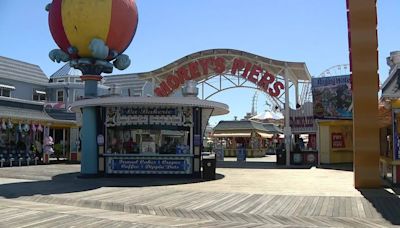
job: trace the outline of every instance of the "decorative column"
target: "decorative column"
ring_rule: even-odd
[[[101,73],[112,73],[114,67],[120,70],[124,70],[130,65],[131,61],[127,55],[122,54],[130,44],[136,32],[138,20],[138,12],[135,0],[76,0],[72,1],[62,0],[54,0],[45,7],[49,14],[49,23],[50,31],[54,40],[60,49],[55,49],[49,52],[49,56],[52,61],[58,62],[69,62],[70,66],[83,72],[81,78],[85,84],[84,91],[85,99],[97,98],[97,84],[102,78]],[[96,107],[83,107],[82,112],[81,149],[82,147],[81,168],[81,176],[93,176],[98,174],[99,153],[97,142],[97,135],[102,133],[100,124],[102,124]]]
[[[376,0],[347,0],[349,35],[350,67],[352,74],[353,117],[354,173],[354,186],[357,188],[373,188],[380,187],[381,183],[379,175],[379,138],[378,117],[378,92],[379,88],[378,79],[378,58],[377,23]]]

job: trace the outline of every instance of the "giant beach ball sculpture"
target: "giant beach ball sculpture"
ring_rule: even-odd
[[[130,44],[135,34],[138,22],[138,12],[135,0],[53,0],[46,8],[49,13],[49,27],[53,38],[60,49],[53,50],[49,53],[49,57],[54,61],[59,62],[65,62],[70,61],[71,66],[80,69],[82,65],[87,65],[94,64],[103,67],[103,72],[111,73],[113,65],[118,69],[122,70],[128,67],[130,63],[130,58],[126,55],[122,54]],[[113,64],[109,63],[113,60]]]

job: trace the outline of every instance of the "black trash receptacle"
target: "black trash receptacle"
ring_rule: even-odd
[[[286,165],[286,150],[284,149],[279,149],[281,148],[277,149],[276,150],[276,164],[279,165]]]
[[[202,178],[206,180],[215,180],[216,178],[216,159],[215,155],[210,155],[208,156],[203,156],[202,163],[203,172],[202,173]]]

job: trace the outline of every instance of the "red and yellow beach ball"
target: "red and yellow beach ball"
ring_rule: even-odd
[[[138,22],[138,13],[135,0],[53,0],[49,10],[49,27],[54,40],[61,49],[68,54],[68,47],[74,47],[78,49],[78,55],[71,55],[72,58],[84,57],[88,58],[92,57],[89,48],[90,41],[95,38],[103,40],[110,50],[114,50],[120,54],[128,47],[135,34]]]

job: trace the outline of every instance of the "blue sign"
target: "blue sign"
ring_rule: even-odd
[[[113,159],[111,165],[111,170],[126,171],[156,171],[164,172],[162,171],[175,172],[182,172],[187,170],[190,168],[190,164],[187,163],[186,160],[180,160],[158,159]]]
[[[245,162],[246,160],[246,152],[245,148],[238,148],[237,151],[237,161],[240,162]]]

